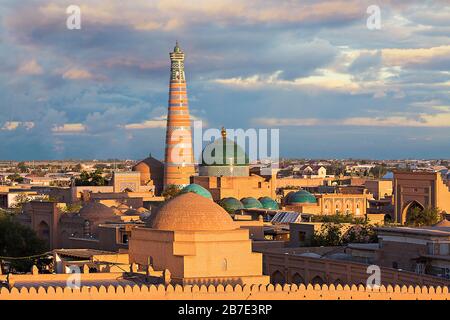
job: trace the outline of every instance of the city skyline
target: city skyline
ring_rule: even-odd
[[[0,151],[0,160],[90,158],[121,158],[140,159],[150,152],[162,160],[164,156],[164,139],[166,122],[170,63],[168,53],[178,38],[186,54],[186,66],[191,116],[214,128],[280,128],[280,157],[313,158],[449,158],[450,91],[450,7],[442,1],[426,2],[412,1],[407,4],[395,1],[380,1],[381,30],[369,30],[366,25],[368,1],[341,2],[337,1],[304,1],[300,3],[267,1],[261,6],[254,2],[218,1],[208,5],[203,2],[183,4],[168,1],[151,3],[140,1],[128,6],[115,1],[92,1],[81,3],[82,29],[68,30],[66,25],[68,1],[6,1],[0,5],[1,31],[0,56],[3,62],[0,68],[0,138],[4,143]],[[174,14],[174,5],[184,9]]]

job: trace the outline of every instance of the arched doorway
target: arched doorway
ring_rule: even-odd
[[[285,279],[283,274],[279,271],[278,270],[274,272],[271,277],[271,282],[274,284],[283,284],[285,283]]]
[[[408,217],[414,209],[415,210],[420,210],[420,211],[424,210],[425,207],[422,204],[415,200],[413,200],[407,204],[403,210],[402,215],[402,223],[405,223]]]
[[[39,238],[43,240],[48,244],[50,243],[50,228],[48,224],[44,221],[41,221],[38,226],[37,229],[37,234]]]
[[[295,273],[292,278],[292,283],[299,285],[300,284],[305,284],[304,278],[298,273]]]

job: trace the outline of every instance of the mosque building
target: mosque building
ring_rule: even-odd
[[[269,277],[262,274],[262,253],[252,252],[252,242],[249,236],[249,230],[239,227],[225,210],[211,200],[194,192],[186,192],[170,200],[161,207],[152,219],[150,228],[140,227],[133,229],[129,249],[130,261],[142,265],[149,264],[156,270],[170,269],[172,282],[180,284],[212,284],[216,283],[243,284],[269,284]]]

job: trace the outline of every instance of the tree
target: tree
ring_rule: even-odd
[[[93,172],[94,173],[89,173],[85,171],[81,172],[80,177],[76,179],[75,180],[75,185],[78,186],[103,186],[107,185],[107,181],[106,180],[103,176],[102,174],[102,170],[98,169]]]
[[[411,226],[419,227],[424,226],[430,226],[437,223],[441,220],[440,210],[437,208],[433,208],[429,207],[422,210],[421,208],[415,207],[407,213],[406,221],[406,225]]]
[[[169,185],[168,185],[162,193],[162,196],[166,199],[164,200],[168,200],[174,197],[180,193],[181,189],[177,185],[171,184]]]
[[[26,203],[30,202],[32,199],[25,193],[19,193],[15,198],[15,204],[12,206],[17,209],[22,209],[23,205]]]
[[[342,244],[342,238],[341,225],[336,223],[324,223],[319,231],[315,231],[313,236],[311,240],[311,246],[337,246]]]
[[[20,171],[22,173],[26,173],[28,169],[28,168],[25,163],[26,162],[22,162],[18,163],[17,167]]]
[[[19,173],[14,173],[14,174],[7,176],[7,180],[8,179],[13,182],[22,183],[24,180],[25,179],[18,174]]]
[[[20,223],[13,221],[11,217],[5,214],[0,214],[0,256],[7,257],[27,257],[42,254],[48,249],[45,243],[37,237],[36,233],[31,229],[20,224]],[[33,265],[40,265],[41,261],[38,257],[30,257],[32,258],[20,259],[1,259],[9,262],[12,271],[21,272],[28,272]]]
[[[376,166],[371,168],[369,172],[374,178],[378,178],[379,179],[383,177],[387,172],[387,168],[383,165],[378,165]]]

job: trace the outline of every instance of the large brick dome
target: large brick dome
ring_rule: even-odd
[[[170,200],[157,211],[152,219],[151,226],[153,229],[174,231],[223,231],[237,229],[232,220],[227,212],[213,201],[195,193],[189,192],[175,197]]]

